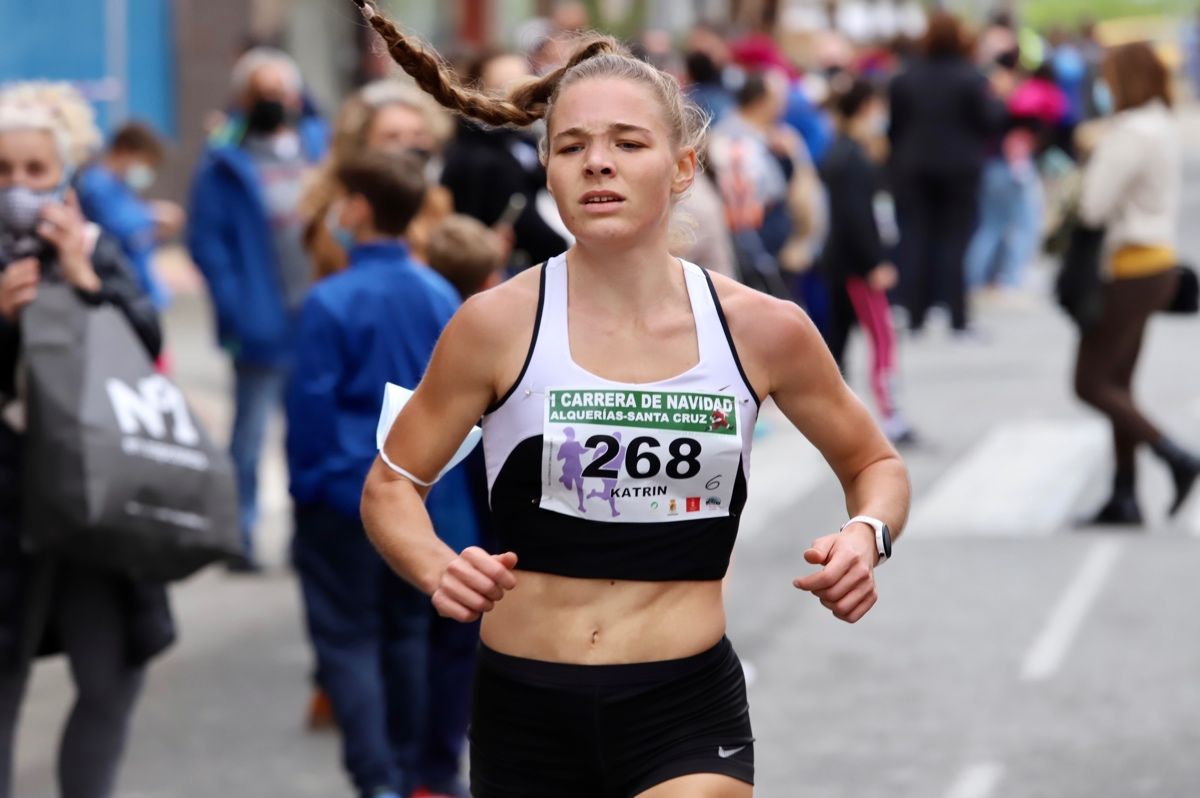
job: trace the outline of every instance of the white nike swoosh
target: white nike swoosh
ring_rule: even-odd
[[[747,746],[742,746],[735,748],[729,749],[719,746],[718,751],[719,758],[729,758],[744,750]]]

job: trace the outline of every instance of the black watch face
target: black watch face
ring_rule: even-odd
[[[885,524],[882,525],[882,534],[884,549],[884,556],[888,558],[892,557],[892,542],[890,528]]]

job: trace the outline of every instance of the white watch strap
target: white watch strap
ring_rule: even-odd
[[[863,523],[873,528],[875,532],[876,544],[877,551],[879,558],[878,564],[883,564],[888,558],[885,545],[883,538],[883,531],[886,525],[882,520],[872,517],[863,515],[859,515],[850,519],[843,525],[839,531],[841,531],[855,523]]]

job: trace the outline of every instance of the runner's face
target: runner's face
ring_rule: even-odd
[[[664,114],[659,109],[659,101],[650,88],[634,81],[615,78],[592,78],[571,85],[558,96],[549,128],[547,171],[549,188],[564,222],[574,236],[584,242],[605,243],[636,240],[667,228],[673,197],[689,188],[695,173],[695,152],[687,147],[681,152],[672,142]]]

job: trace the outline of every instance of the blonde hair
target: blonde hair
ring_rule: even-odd
[[[399,106],[413,110],[422,116],[433,138],[440,147],[453,136],[453,122],[450,116],[427,94],[412,84],[393,79],[384,79],[368,84],[355,93],[343,103],[335,122],[331,153],[334,160],[342,160],[358,153],[365,147],[367,137],[378,113],[385,108]]]
[[[94,109],[72,85],[62,82],[29,81],[10,84],[0,91],[0,130],[42,130],[53,136],[64,170],[71,171],[102,149],[103,137],[96,123]]]
[[[493,96],[464,86],[454,70],[420,40],[403,33],[368,0],[354,0],[367,20],[381,37],[394,61],[440,104],[465,116],[493,126],[527,126],[540,119],[550,119],[555,101],[563,89],[575,83],[592,78],[610,77],[638,82],[652,90],[665,117],[673,146],[700,149],[709,123],[708,115],[687,98],[674,77],[636,58],[614,38],[593,33],[579,36],[574,53],[566,64],[542,77],[515,85],[504,97]],[[543,135],[539,150],[544,161],[546,157],[546,139]]]

